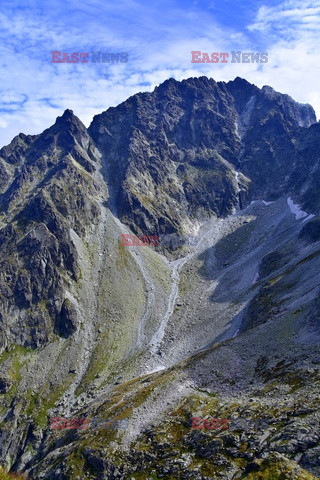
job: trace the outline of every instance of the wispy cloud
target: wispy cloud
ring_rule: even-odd
[[[282,35],[284,32],[289,33],[290,38],[295,38],[301,34],[304,29],[314,28],[319,36],[319,28],[320,2],[316,0],[311,2],[291,0],[279,4],[273,7],[261,6],[254,22],[249,26],[249,30],[254,31],[266,31],[270,32],[274,35],[278,34]]]
[[[239,75],[260,86],[269,84],[280,91],[288,93],[299,101],[313,103],[320,114],[320,100],[317,83],[320,61],[314,39],[318,37],[320,2],[284,2],[273,7],[253,4],[241,10],[241,22],[237,20],[235,1],[214,1],[167,0],[148,3],[144,0],[122,0],[107,3],[103,0],[36,2],[32,0],[19,2],[3,0],[1,5],[0,22],[2,26],[0,54],[2,70],[0,81],[0,139],[2,146],[21,131],[32,134],[38,133],[53,123],[65,108],[72,108],[87,126],[95,114],[119,103],[138,91],[149,91],[170,76],[179,80],[192,76],[207,75],[218,80],[229,80]],[[191,64],[191,50],[226,52],[233,50],[252,51],[269,51],[268,64]],[[124,64],[51,64],[51,50],[70,52],[129,52],[129,62]]]

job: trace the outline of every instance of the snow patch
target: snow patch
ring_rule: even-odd
[[[276,202],[274,201],[270,201],[268,202],[264,200],[260,200],[261,199],[257,200],[252,200],[250,204],[251,205],[252,205],[259,202],[260,201],[266,206],[268,206]]]
[[[79,303],[77,299],[67,290],[65,290],[65,298],[67,298],[69,300],[73,303],[78,305]]]
[[[147,371],[146,374],[151,374],[165,369],[166,367],[162,365],[158,366],[154,369],[150,371]]]
[[[302,222],[303,223],[309,220],[314,217],[316,216],[313,214],[311,214],[309,215],[305,218],[304,219]]]
[[[240,329],[239,327],[231,338],[235,338],[238,334],[240,330]]]
[[[303,218],[308,217],[308,213],[302,211],[299,205],[295,204],[294,203],[290,197],[288,197],[287,202],[291,212],[295,215],[297,221]]]
[[[189,227],[190,229],[189,234],[194,235],[198,235],[199,232],[202,225],[202,223],[200,222],[195,222]]]
[[[253,278],[252,284],[254,284],[258,281],[259,277],[259,273],[257,272],[255,275],[254,280]]]

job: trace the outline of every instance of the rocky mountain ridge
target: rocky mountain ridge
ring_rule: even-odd
[[[146,479],[169,478],[215,479],[266,478],[315,478],[320,475],[319,446],[319,290],[320,128],[313,109],[267,87],[260,89],[240,78],[227,83],[201,77],[178,82],[171,78],[149,93],[141,93],[95,117],[88,130],[69,109],[51,127],[35,137],[21,134],[0,151],[0,417],[1,424],[0,463],[7,469],[26,473],[31,478],[69,479],[114,478]],[[266,433],[243,429],[210,432],[191,430],[191,416],[230,418],[236,415],[270,420]],[[50,430],[50,417],[99,417],[128,419],[128,430]],[[197,234],[198,244],[176,247],[125,247],[120,236],[127,233],[141,235]]]

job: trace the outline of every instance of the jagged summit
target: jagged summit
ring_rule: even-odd
[[[57,117],[56,121],[54,125],[61,127],[65,127],[71,129],[71,128],[76,127],[82,130],[85,130],[85,127],[79,118],[75,115],[74,114],[72,110],[68,109],[66,109],[62,115]]]
[[[69,109],[66,109],[63,114],[62,117],[73,117],[74,115],[73,110]]]

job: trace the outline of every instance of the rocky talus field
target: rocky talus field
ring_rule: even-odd
[[[303,105],[267,86],[261,89],[240,78],[227,83],[203,77],[177,81],[170,78],[150,93],[138,94],[94,117],[89,129],[68,109],[52,126],[39,135],[18,134],[0,153],[0,479],[65,480],[155,480],[160,479],[221,480],[311,480],[320,478],[320,126],[311,105]],[[165,237],[155,245],[125,244],[124,238]]]

